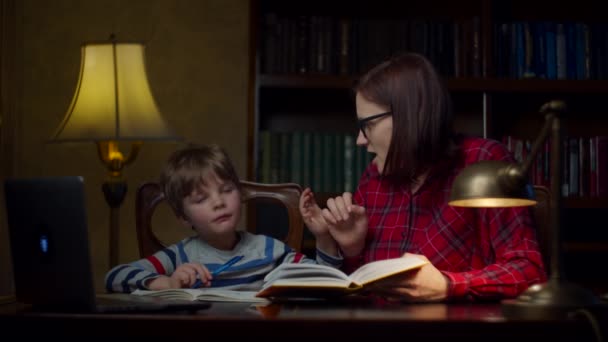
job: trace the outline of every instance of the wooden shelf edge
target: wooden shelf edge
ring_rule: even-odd
[[[608,242],[576,242],[570,241],[568,242],[563,242],[563,248],[564,252],[589,252],[608,253]]]
[[[456,78],[447,80],[447,85],[450,91],[459,92],[482,92],[499,93],[506,92],[529,93],[543,93],[547,92],[558,93],[608,93],[608,80],[556,80],[532,79],[459,78]],[[291,88],[351,89],[356,80],[356,76],[316,75],[282,74],[278,75],[262,74],[258,76],[258,87]]]
[[[608,208],[608,198],[575,197],[567,197],[562,199],[562,206],[565,208],[586,208],[597,209]]]
[[[13,295],[3,295],[1,296],[0,297],[0,305],[8,304],[16,302],[16,297]]]
[[[295,74],[291,75],[287,74],[283,75],[270,75],[265,74],[259,75],[258,84],[260,87],[289,88],[312,88],[345,89],[350,89],[354,85],[355,77],[328,75],[299,75]]]

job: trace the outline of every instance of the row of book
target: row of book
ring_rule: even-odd
[[[288,15],[273,13],[267,13],[262,24],[261,53],[261,73],[272,74],[320,74],[351,75],[358,74],[389,56],[402,51],[413,51],[423,54],[429,58],[443,75],[450,77],[481,77],[480,17],[455,21],[433,21],[418,19],[401,20],[397,19],[386,20],[306,15]]]
[[[481,54],[482,48],[480,18],[476,16],[469,19],[456,19],[452,21],[434,21],[418,19],[389,20],[305,15],[282,15],[275,13],[266,13],[262,30],[261,69],[264,74],[319,74],[356,75],[394,53],[402,51],[413,51],[426,55],[445,77],[483,77]],[[493,64],[498,78],[532,78],[581,80],[586,79],[608,79],[608,60],[604,57],[608,51],[608,24],[575,22],[520,21],[495,24],[492,35]]]
[[[496,25],[494,34],[495,40],[494,50],[497,76],[505,78],[538,78],[554,80],[559,79],[579,80],[596,79],[608,79],[608,65],[605,57],[608,46],[608,24],[589,24],[578,22],[511,22]]]
[[[364,170],[374,156],[355,144],[356,137],[352,134],[329,132],[310,132],[306,131],[278,132],[265,130],[260,132],[257,180],[266,183],[294,182],[306,187],[311,187],[314,191],[338,193],[346,191],[354,191]],[[608,197],[608,136],[594,136],[592,137],[565,137],[562,142],[562,177],[561,181],[562,197]],[[550,141],[548,140],[539,151],[529,171],[530,183],[550,187]],[[529,155],[532,145],[531,141],[512,136],[505,136],[502,140],[518,162],[524,162]]]
[[[561,156],[562,172],[561,187],[562,197],[608,197],[608,136],[594,136],[592,137],[565,137],[562,141]],[[536,157],[529,172],[530,181],[534,184],[550,187],[550,139],[543,146]],[[522,162],[528,157],[531,150],[531,141],[510,136],[504,136],[503,142],[512,153],[517,161]]]
[[[259,145],[257,181],[268,183],[295,182],[305,187],[309,187],[316,192],[329,192],[340,193],[346,191],[354,191],[364,170],[370,162],[373,156],[364,148],[356,146],[354,134],[327,132],[309,132],[305,131],[279,132],[265,130],[260,132]]]

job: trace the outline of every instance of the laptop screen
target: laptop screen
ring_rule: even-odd
[[[40,307],[60,308],[72,310],[93,311],[95,307],[95,293],[90,258],[84,185],[82,177],[71,176],[24,179],[9,179],[5,181],[5,196],[16,296],[18,301]]]

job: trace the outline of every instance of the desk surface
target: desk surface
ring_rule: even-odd
[[[560,320],[540,320],[508,319],[503,316],[500,303],[479,304],[375,304],[359,301],[278,303],[262,306],[245,303],[211,303],[211,308],[190,312],[183,311],[145,314],[78,314],[33,312],[19,302],[0,306],[0,325],[4,331],[12,331],[22,334],[113,336],[195,336],[206,338],[210,336],[231,337],[272,337],[314,341],[319,338],[341,340],[356,338],[384,338],[389,342],[402,336],[411,342],[413,337],[426,340],[481,340],[493,342],[497,339],[515,342],[519,339],[541,341],[557,337],[561,340],[592,341],[597,339],[594,327],[608,327],[605,310],[594,312],[592,316],[582,314],[572,319]]]

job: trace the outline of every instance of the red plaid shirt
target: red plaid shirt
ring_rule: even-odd
[[[406,252],[425,255],[449,280],[448,298],[494,298],[515,297],[534,283],[544,282],[546,277],[530,211],[527,207],[517,208],[477,209],[453,207],[447,204],[452,184],[456,176],[467,166],[481,160],[503,160],[512,161],[512,156],[507,149],[496,141],[478,138],[463,138],[456,161],[449,165],[443,165],[430,173],[418,191],[413,194],[405,187],[398,189],[380,178],[376,165],[372,162],[362,175],[354,200],[365,208],[369,219],[369,226],[364,251],[360,257],[345,260],[345,271],[350,272],[363,264],[376,260],[399,257]]]

